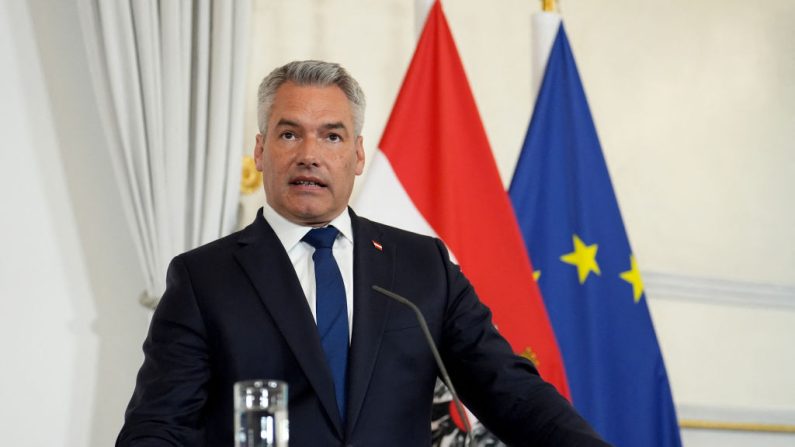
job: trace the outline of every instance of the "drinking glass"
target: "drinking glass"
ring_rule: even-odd
[[[263,379],[237,382],[234,386],[234,413],[235,447],[287,447],[289,438],[289,423],[287,406],[288,398],[288,389],[287,384],[281,381]]]

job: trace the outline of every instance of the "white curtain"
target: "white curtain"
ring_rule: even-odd
[[[81,21],[97,98],[102,115],[118,183],[147,283],[141,302],[150,307],[155,306],[165,287],[165,270],[174,255],[229,233],[235,228],[238,206],[248,32],[250,1],[197,0],[81,0]]]

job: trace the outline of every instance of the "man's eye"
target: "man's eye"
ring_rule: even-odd
[[[286,140],[291,141],[295,139],[296,139],[296,135],[293,132],[287,131],[280,133],[280,138]]]
[[[342,138],[340,135],[332,133],[333,134],[329,134],[327,138],[330,139],[328,140],[335,143],[343,141],[342,140]]]

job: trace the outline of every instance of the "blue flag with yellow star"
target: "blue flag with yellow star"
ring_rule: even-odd
[[[578,72],[564,29],[561,25],[551,51],[542,85],[509,192],[553,327],[562,353],[573,404],[605,439],[618,447],[681,446],[680,435],[666,371],[650,316],[637,263],[632,253]]]

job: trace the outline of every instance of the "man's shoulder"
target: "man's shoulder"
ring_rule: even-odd
[[[226,254],[231,255],[243,246],[248,245],[259,245],[264,243],[267,246],[278,243],[278,239],[272,229],[263,216],[261,208],[254,220],[245,227],[215,240],[207,242],[183,253],[177,257],[196,259],[215,258],[220,255]]]
[[[210,258],[214,259],[224,253],[229,253],[231,254],[238,245],[238,240],[242,231],[240,230],[215,240],[208,242],[186,251],[178,255],[177,258],[197,260]]]
[[[193,262],[217,262],[226,257],[232,257],[237,250],[248,241],[251,242],[259,238],[251,238],[258,231],[263,231],[263,228],[252,228],[258,225],[255,222],[242,229],[203,244],[179,254],[176,258],[184,260],[189,260]]]
[[[403,240],[427,244],[429,243],[434,244],[441,242],[438,238],[414,232],[379,222],[360,216],[356,215],[354,225],[361,229],[383,235],[386,238],[397,240]]]
[[[446,246],[440,238],[411,231],[371,220],[357,215],[354,220],[354,230],[356,243],[374,244],[377,249],[388,252],[395,248],[400,254],[400,260],[413,263],[436,262],[440,261],[449,262],[451,258]]]

